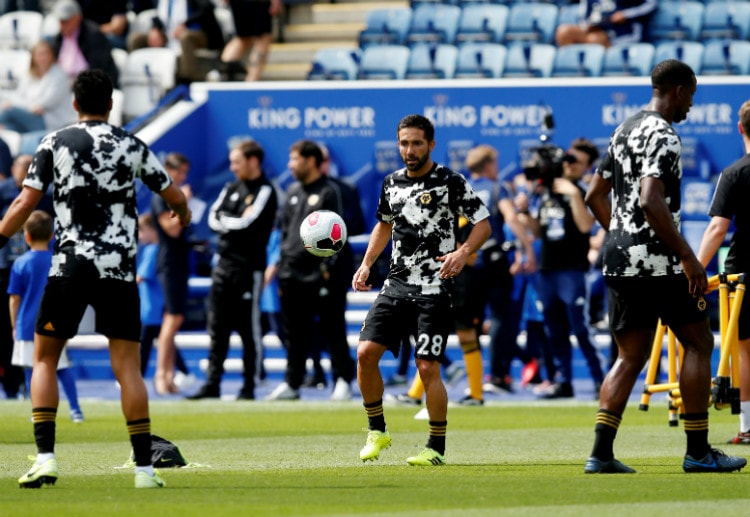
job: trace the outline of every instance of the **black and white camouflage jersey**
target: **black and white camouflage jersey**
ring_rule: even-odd
[[[93,263],[101,277],[131,281],[135,280],[135,259],[137,248],[137,211],[135,181],[138,177],[152,192],[160,192],[169,186],[171,180],[157,158],[144,143],[123,129],[101,122],[88,121],[75,124],[49,134],[43,139],[37,150],[23,185],[43,192],[52,183],[55,218],[55,239],[53,261],[49,276],[69,276],[81,263]]]
[[[409,178],[403,168],[389,175],[384,179],[376,216],[378,220],[392,225],[392,236],[393,246],[389,273],[382,289],[383,294],[397,298],[410,298],[419,299],[432,298],[447,289],[439,274],[442,263],[436,259],[456,250],[455,227],[457,216],[462,215],[473,224],[489,217],[489,211],[462,175],[436,164],[429,173],[419,178]]]
[[[680,138],[669,123],[658,112],[642,111],[623,122],[613,133],[607,153],[601,162],[597,172],[612,183],[612,210],[609,235],[604,251],[603,274],[613,276],[638,277],[650,277],[680,274],[682,269],[679,257],[658,239],[648,223],[640,204],[641,180],[646,177],[659,178],[665,184],[665,197],[675,226],[678,230],[680,226],[681,193],[680,188],[682,173]]]

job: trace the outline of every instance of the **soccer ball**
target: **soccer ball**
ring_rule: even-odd
[[[300,236],[305,249],[310,253],[319,257],[328,257],[333,255],[340,251],[346,242],[347,236],[347,228],[345,222],[337,213],[327,210],[319,210],[311,213],[305,218],[300,227]]]

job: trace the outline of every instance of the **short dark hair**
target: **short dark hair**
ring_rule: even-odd
[[[290,151],[295,151],[299,153],[299,155],[305,158],[314,157],[316,165],[319,168],[323,161],[323,154],[321,149],[316,142],[309,140],[301,140],[296,142],[290,147]]]
[[[740,123],[742,127],[743,131],[747,137],[750,137],[750,100],[746,100],[741,106],[738,113]]]
[[[177,169],[184,165],[190,166],[190,161],[188,157],[181,153],[177,152],[172,152],[167,155],[164,164],[166,168]]]
[[[426,139],[429,143],[434,140],[434,135],[435,131],[432,122],[427,118],[418,114],[411,114],[402,118],[397,127],[397,134],[401,129],[408,128],[414,128],[421,129],[424,133]]]
[[[48,242],[51,237],[53,229],[52,217],[46,212],[42,210],[34,210],[29,216],[24,225],[24,231],[28,233],[31,241],[34,242]]]
[[[80,112],[92,115],[106,115],[110,109],[113,90],[114,88],[112,80],[108,74],[102,70],[98,69],[91,69],[79,73],[73,84],[73,93]]]
[[[589,156],[589,164],[592,165],[599,157],[599,151],[595,144],[591,140],[581,137],[580,137],[573,140],[571,144],[571,148],[579,151],[583,152]]]
[[[658,63],[654,68],[651,75],[651,79],[652,87],[662,93],[666,93],[678,86],[683,86],[692,85],[695,80],[695,74],[691,67],[685,63],[675,59],[670,59]]]
[[[235,146],[235,149],[239,150],[243,155],[246,159],[248,159],[254,156],[257,157],[259,163],[262,163],[264,159],[264,149],[257,142],[253,140],[248,139],[240,142]]]

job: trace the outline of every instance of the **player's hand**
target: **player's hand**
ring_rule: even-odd
[[[689,293],[696,298],[702,296],[707,292],[708,284],[707,275],[705,269],[695,256],[682,260],[683,269],[689,283]]]
[[[354,275],[352,281],[352,287],[355,292],[362,291],[368,291],[373,287],[366,283],[369,277],[370,272],[370,268],[366,265],[362,264],[357,270]]]
[[[465,265],[468,258],[467,254],[462,251],[465,247],[462,247],[457,250],[444,256],[438,257],[437,260],[444,263],[443,264],[440,270],[440,278],[445,279],[456,277],[461,271]]]

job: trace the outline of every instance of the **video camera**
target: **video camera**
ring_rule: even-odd
[[[523,171],[528,180],[535,182],[546,187],[550,187],[554,179],[562,176],[563,172],[563,163],[567,161],[575,161],[574,157],[570,155],[563,149],[549,141],[554,130],[554,120],[551,108],[544,106],[546,112],[543,118],[541,132],[539,139],[542,144],[528,149],[528,158],[522,162]]]

